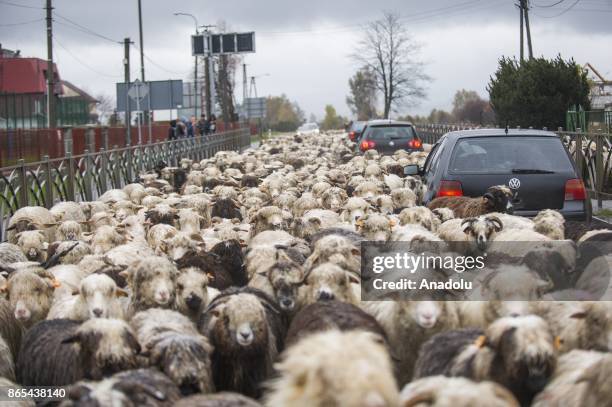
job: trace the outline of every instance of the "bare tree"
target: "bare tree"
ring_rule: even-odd
[[[98,93],[95,98],[97,101],[96,105],[96,109],[98,117],[97,119],[100,124],[107,124],[110,118],[114,111],[115,105],[115,101],[113,97],[103,93]]]
[[[376,87],[383,96],[384,106],[384,117],[388,119],[391,111],[401,106],[416,105],[421,98],[425,97],[425,91],[424,84],[432,79],[424,71],[424,64],[418,58],[421,48],[408,33],[397,12],[384,12],[382,18],[367,25],[362,39],[351,57],[357,62],[373,71],[376,77]]]

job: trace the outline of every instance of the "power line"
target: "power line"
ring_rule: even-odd
[[[560,4],[566,1],[567,0],[560,0],[552,4],[546,5],[539,5],[534,3],[535,7],[542,8],[548,8],[555,7],[555,6]]]
[[[46,20],[44,18],[40,18],[38,19],[27,21],[16,23],[0,24],[0,27],[10,27],[14,26],[25,25],[34,23]]]
[[[96,32],[91,29],[80,24],[56,12],[54,12],[55,15],[65,21],[71,24],[76,27],[70,27],[76,29],[77,28],[81,31],[108,41],[110,42],[122,44],[122,42],[114,40],[102,34]],[[63,25],[70,26],[66,24],[58,22]]]
[[[419,12],[400,17],[400,20],[409,20],[414,18],[418,19],[421,18],[427,18],[431,16],[434,17],[454,12],[467,10],[472,7],[464,7],[469,6],[476,5],[476,3],[482,3],[483,0],[472,0],[466,2],[457,4],[450,6],[429,10]],[[366,22],[343,25],[321,30],[311,29],[287,31],[258,31],[258,35],[271,35],[298,34],[307,33],[319,33],[323,34],[328,33],[343,32],[347,31],[360,30],[370,22]]]
[[[66,47],[59,41],[57,36],[55,34],[54,36],[54,41],[65,51],[75,60],[80,64],[86,68],[99,75],[100,75],[111,78],[121,78],[121,75],[112,75],[102,72],[101,72],[85,63],[80,59]]]
[[[25,5],[13,3],[8,1],[2,0],[0,0],[0,3],[16,7],[32,9],[40,10],[45,8]]]
[[[550,16],[546,16],[538,15],[539,17],[544,18],[555,18],[561,16],[565,14],[574,8],[580,1],[581,0],[576,0],[574,3],[559,13],[555,15]]]

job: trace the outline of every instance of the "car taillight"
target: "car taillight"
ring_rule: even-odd
[[[439,189],[437,193],[436,197],[461,196],[463,196],[462,186],[461,182],[457,181],[445,181],[441,181]]]
[[[418,139],[411,139],[408,143],[409,148],[416,149],[418,149],[422,147],[422,142]]]
[[[565,187],[565,201],[580,200],[586,200],[586,190],[583,181],[580,179],[571,179],[566,182]]]
[[[361,152],[362,151],[366,151],[366,150],[374,148],[376,145],[374,141],[370,140],[363,140],[360,145]]]
[[[352,141],[354,141],[355,137],[355,133],[356,132],[353,131],[349,132],[349,139]]]

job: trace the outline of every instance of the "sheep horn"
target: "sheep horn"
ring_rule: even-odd
[[[416,406],[422,404],[428,404],[426,405],[432,404],[435,400],[435,395],[433,391],[428,391],[424,392],[415,394],[404,401],[403,407],[411,407]]]

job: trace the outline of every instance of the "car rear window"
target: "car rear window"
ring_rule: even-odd
[[[513,137],[483,137],[462,139],[456,144],[451,158],[449,170],[452,173],[482,173],[511,174],[517,171],[564,172],[572,169],[571,162],[560,141],[552,137]]]
[[[368,139],[375,140],[384,140],[397,139],[414,138],[416,135],[413,128],[410,126],[390,126],[378,127],[370,127],[367,135]]]
[[[351,129],[352,131],[356,131],[358,132],[362,131],[365,126],[366,123],[364,122],[356,122],[352,124]]]

